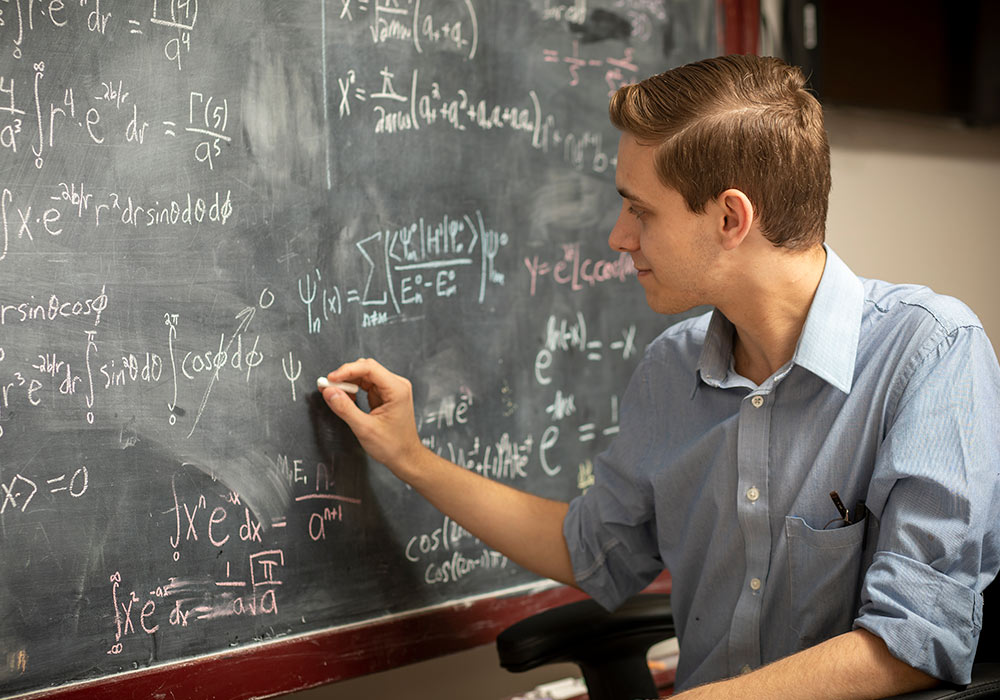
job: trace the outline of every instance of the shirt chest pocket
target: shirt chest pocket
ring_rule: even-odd
[[[832,529],[818,530],[811,527],[800,517],[786,516],[785,523],[788,551],[791,627],[798,635],[802,648],[814,645],[835,635],[850,631],[858,606],[858,587],[863,555],[863,541],[867,518],[852,524]]]

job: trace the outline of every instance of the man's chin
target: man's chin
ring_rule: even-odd
[[[698,304],[677,299],[658,297],[652,297],[647,290],[646,299],[648,305],[655,313],[666,315],[674,315],[686,312],[698,306]]]

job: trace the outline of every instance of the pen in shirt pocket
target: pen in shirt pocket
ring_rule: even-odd
[[[856,523],[864,520],[862,540],[862,550],[866,549],[869,525],[867,516],[868,514],[867,508],[864,500],[858,500],[854,508],[853,518],[850,522]]]
[[[830,496],[845,525],[850,525],[858,523],[866,519],[867,509],[864,500],[858,500],[852,513],[845,507],[837,491],[834,490],[830,492]],[[862,549],[864,549],[867,543],[867,523],[865,523],[862,539]]]

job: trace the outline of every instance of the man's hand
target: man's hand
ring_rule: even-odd
[[[406,481],[410,481],[417,456],[423,449],[416,428],[411,383],[405,378],[392,373],[375,360],[362,358],[356,361],[344,364],[326,376],[330,382],[353,382],[367,393],[371,413],[365,413],[356,405],[354,397],[333,386],[321,389],[324,399],[333,412],[347,423],[365,450],[371,457],[387,466],[398,476]]]
[[[575,586],[574,574],[562,530],[563,520],[568,510],[568,504],[539,497],[491,480],[450,462],[423,446],[416,429],[411,385],[408,380],[392,373],[372,359],[360,359],[341,366],[326,377],[331,382],[352,382],[368,393],[370,413],[363,412],[346,392],[333,386],[321,389],[324,399],[334,413],[346,422],[370,456],[389,467],[395,475],[410,484],[433,505],[489,546],[536,573]]]

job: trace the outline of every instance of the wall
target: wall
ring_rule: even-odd
[[[979,315],[996,348],[1000,346],[1000,277],[996,271],[1000,258],[1000,211],[996,189],[1000,182],[1000,129],[970,130],[948,121],[828,109],[827,122],[832,151],[833,185],[828,222],[828,242],[858,274],[898,282],[917,282],[962,299]],[[494,648],[486,646],[456,655],[287,696],[296,700],[347,700],[355,698],[425,700],[498,700],[515,692],[573,673],[574,667],[565,664],[518,677],[499,669]]]
[[[827,124],[832,150],[833,187],[828,223],[828,242],[857,274],[897,282],[912,282],[928,285],[936,291],[958,297],[979,315],[996,349],[1000,346],[1000,280],[996,271],[1000,256],[1000,225],[997,214],[997,187],[1000,183],[1000,128],[974,130],[946,121],[828,109]]]

